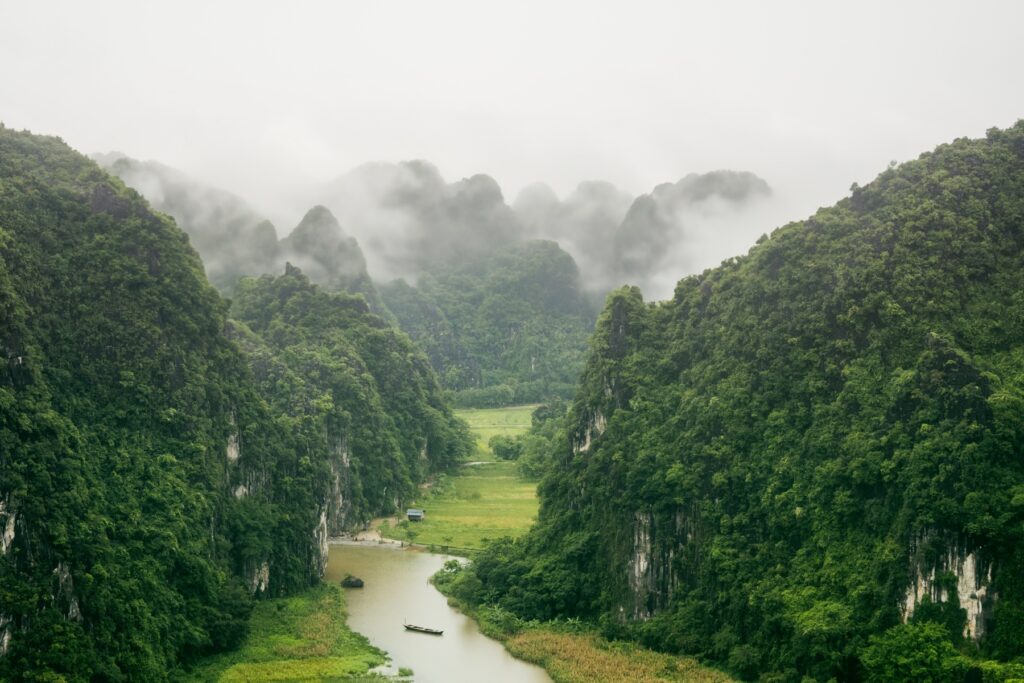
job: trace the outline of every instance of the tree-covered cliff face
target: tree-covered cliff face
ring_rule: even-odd
[[[228,322],[226,304],[205,279],[199,258],[175,223],[150,209],[141,196],[59,141],[0,128],[0,562],[0,680],[37,680],[60,673],[68,680],[161,680],[175,663],[234,644],[243,635],[252,593],[281,594],[316,581],[322,571],[327,530],[386,504],[370,470],[402,460],[407,468],[392,476],[400,489],[385,498],[398,501],[423,472],[456,458],[466,441],[438,399],[430,371],[404,338],[383,331],[362,300],[321,295],[295,273],[278,279],[275,295],[296,298],[266,320],[245,316],[258,333]],[[381,425],[382,455],[361,435],[363,415]],[[344,333],[326,330],[326,321],[347,327]],[[345,347],[352,351],[341,359],[327,356]],[[300,318],[308,305],[319,322]],[[230,336],[254,350],[248,358]],[[288,398],[314,405],[286,406]]]
[[[455,419],[445,403],[437,378],[425,356],[412,343],[407,336],[370,312],[364,298],[344,293],[331,293],[311,284],[301,271],[290,265],[283,276],[242,279],[238,286],[232,307],[236,336],[246,351],[262,394],[267,398],[272,412],[288,424],[297,437],[303,456],[327,464],[328,492],[324,524],[331,535],[394,510],[415,494],[417,484],[429,473],[454,465],[468,454],[471,442],[465,424]]]
[[[201,255],[208,279],[222,292],[229,293],[240,277],[277,271],[280,260],[280,248],[275,227],[243,199],[226,191],[207,186],[174,169],[153,161],[140,161],[115,153],[93,156],[109,173],[117,176],[147,199],[152,207],[173,217],[180,228],[188,234],[192,244]]]
[[[703,655],[749,677],[860,679],[867,638],[904,621],[942,623],[955,642],[1001,660],[1024,656],[1024,286],[1024,122],[981,140],[959,140],[881,174],[874,182],[801,223],[787,225],[737,259],[679,283],[673,301],[646,305],[635,288],[612,293],[599,320],[584,377],[553,467],[542,484],[541,522],[525,540],[496,546],[478,561],[463,593],[531,617],[582,615],[602,619],[609,631],[631,635],[664,649]],[[885,642],[876,640],[869,661],[878,669]]]
[[[275,227],[243,199],[226,191],[207,186],[174,169],[152,161],[143,162],[115,153],[93,156],[103,166],[145,197],[154,208],[170,215],[189,236],[191,242],[202,258],[207,276],[222,294],[230,296],[241,277],[282,272],[287,261],[299,266],[313,282],[331,290],[362,294],[377,315],[389,316],[368,273],[363,252],[355,239],[347,234],[329,210],[322,206],[312,207],[288,236],[279,241]]]
[[[415,289],[401,280],[383,286],[380,294],[403,328],[427,353],[447,388],[456,391],[456,400],[468,405],[487,406],[541,401],[550,396],[570,395],[582,369],[586,340],[594,321],[580,289],[579,273],[573,258],[553,242],[533,241],[422,274]]]
[[[279,252],[282,259],[299,267],[314,282],[329,290],[363,295],[371,310],[378,315],[391,319],[367,270],[365,258],[355,238],[346,235],[338,221],[328,209],[322,206],[315,206],[307,212],[295,229],[279,244]],[[279,263],[274,272],[279,272],[281,268]],[[261,274],[255,270],[252,275]]]

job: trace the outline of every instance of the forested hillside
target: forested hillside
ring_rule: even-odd
[[[572,257],[552,242],[532,241],[519,246],[505,248],[461,263],[431,270],[421,275],[416,288],[399,279],[380,288],[384,301],[401,326],[426,351],[447,388],[455,391],[456,402],[472,406],[496,406],[540,401],[552,396],[570,396],[581,371],[586,340],[594,321],[581,290],[578,270]]]
[[[455,589],[461,599],[498,605],[525,618],[581,617],[601,622],[607,634],[637,639],[667,651],[697,654],[751,680],[961,680],[978,666],[988,681],[1023,676],[1019,666],[978,663],[974,656],[1004,661],[1024,658],[1024,279],[1024,122],[980,140],[960,140],[887,171],[834,206],[764,237],[747,255],[679,282],[672,301],[646,305],[635,287],[617,290],[608,299],[591,346],[584,377],[542,488],[540,524],[523,540],[492,545]]]
[[[454,419],[427,359],[404,334],[370,313],[363,297],[325,291],[310,283],[299,269],[289,266],[283,276],[242,279],[231,307],[233,333],[247,353],[255,378],[273,413],[288,421],[300,443],[315,457],[323,460],[326,445],[330,470],[327,525],[332,534],[395,510],[404,501],[415,497],[416,487],[429,473],[455,464],[469,454],[469,434],[464,424]]]
[[[296,227],[279,241],[275,227],[241,198],[203,184],[157,162],[141,162],[115,153],[95,157],[160,210],[174,217],[202,257],[208,278],[226,296],[232,296],[241,277],[282,273],[285,262],[299,267],[310,281],[329,290],[363,294],[374,313],[401,327],[428,356],[442,383],[462,406],[496,406],[571,396],[583,365],[583,351],[601,301],[608,291],[623,284],[665,285],[664,270],[675,263],[693,263],[709,230],[726,242],[728,226],[715,223],[754,209],[772,192],[764,180],[749,172],[721,171],[690,175],[636,197],[603,182],[585,182],[561,201],[546,185],[530,186],[509,206],[496,180],[482,173],[449,184],[434,165],[424,161],[365,164],[344,175],[319,193],[321,204],[309,209]],[[360,236],[380,286],[371,277],[363,249],[354,235]]]
[[[280,263],[280,251],[276,227],[243,199],[228,192],[207,186],[170,167],[151,161],[139,161],[117,153],[93,156],[110,173],[119,177],[125,184],[139,192],[153,208],[174,218],[178,226],[188,234],[192,245],[201,254],[208,279],[221,293],[230,293],[239,277],[278,271]]]
[[[510,207],[495,179],[481,173],[449,184],[434,165],[424,161],[365,164],[340,177],[320,198],[363,243],[376,278],[399,277],[380,287],[382,296],[401,326],[428,354],[446,389],[455,392],[455,400],[464,406],[497,406],[571,395],[583,363],[583,350],[601,301],[610,290],[623,284],[665,283],[665,268],[706,258],[701,241],[712,231],[717,242],[728,242],[731,221],[772,194],[767,182],[750,172],[724,171],[688,175],[677,182],[658,185],[651,193],[634,197],[605,182],[585,182],[563,199],[542,183],[527,187]]]
[[[174,665],[237,643],[244,633],[252,593],[282,594],[316,582],[322,572],[327,532],[399,504],[425,472],[449,464],[468,448],[468,438],[443,404],[428,363],[405,339],[368,311],[364,299],[322,293],[293,269],[281,277],[248,282],[235,307],[242,322],[230,322],[226,304],[208,282],[186,235],[133,191],[58,140],[0,129],[0,489],[0,680],[162,680]]]
[[[331,290],[363,294],[376,314],[388,317],[367,270],[366,262],[358,242],[346,233],[335,217],[323,206],[312,207],[287,237],[279,240],[275,227],[244,200],[228,192],[207,186],[159,163],[138,161],[116,153],[94,156],[106,169],[144,196],[155,209],[170,215],[189,236],[191,242],[200,255],[208,278],[223,295],[230,296],[242,277],[283,272],[286,261],[296,265],[315,283]]]

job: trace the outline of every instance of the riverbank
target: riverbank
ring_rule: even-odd
[[[520,479],[514,462],[497,461],[487,444],[494,435],[514,436],[529,431],[534,405],[499,409],[455,411],[457,415],[467,421],[477,441],[477,459],[485,463],[462,468],[456,477],[436,482],[424,503],[428,516],[423,522],[383,527],[381,533],[392,538],[407,539],[409,529],[417,543],[440,545],[444,542],[481,548],[485,540],[525,534],[535,521],[537,510],[536,483]],[[577,622],[525,623],[508,613],[490,609],[474,610],[459,604],[447,589],[461,569],[450,564],[431,581],[452,606],[458,608],[477,623],[484,634],[500,642],[513,657],[542,666],[556,683],[725,683],[733,681],[727,674],[703,666],[695,659],[658,653],[629,643],[611,642],[601,637],[594,629]]]
[[[336,584],[324,582],[298,595],[258,601],[249,620],[249,632],[240,648],[201,660],[191,671],[178,671],[171,679],[177,683],[254,683],[294,681],[338,680],[382,683],[385,679],[371,670],[387,663],[389,659],[384,652],[370,644],[367,638],[347,627],[344,591]],[[404,681],[408,678],[392,678],[393,681]]]
[[[331,546],[324,580],[335,584],[349,574],[365,579],[365,587],[346,591],[348,626],[369,638],[372,644],[388,652],[394,664],[382,670],[386,673],[398,673],[400,665],[415,671],[413,679],[417,683],[553,683],[541,668],[514,658],[499,642],[485,636],[470,618],[449,606],[445,597],[430,585],[429,578],[453,558],[437,554],[400,549],[385,545],[349,543]],[[403,628],[406,623],[443,631],[441,636],[412,632]]]
[[[659,653],[631,643],[610,641],[600,636],[594,628],[575,620],[543,623],[522,621],[509,612],[487,607],[476,609],[461,603],[449,592],[461,569],[448,565],[431,579],[437,589],[448,597],[448,602],[474,620],[485,635],[501,642],[509,653],[519,659],[536,664],[546,670],[555,683],[734,683],[735,679],[720,671],[703,666],[694,658]]]

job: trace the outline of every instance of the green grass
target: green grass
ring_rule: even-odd
[[[192,671],[179,673],[175,680],[181,682],[251,683],[346,680],[377,680],[367,672],[386,661],[386,654],[371,645],[366,638],[347,627],[343,591],[336,585],[324,583],[295,596],[258,602],[250,619],[250,632],[241,648],[202,660]]]
[[[415,532],[414,542],[418,544],[455,547],[461,549],[480,549],[485,539],[494,539],[504,536],[518,536],[526,532],[536,519],[538,507],[535,482],[528,482],[519,478],[513,462],[492,462],[483,465],[465,466],[457,476],[439,480],[435,492],[416,503],[427,510],[426,518],[421,522],[404,522],[397,527],[381,528],[381,533],[390,538],[409,540],[406,530]]]
[[[478,460],[492,460],[495,459],[487,444],[491,437],[500,434],[511,436],[526,433],[531,425],[531,415],[538,405],[527,405],[493,409],[463,409],[454,411],[456,416],[466,421],[476,438]]]
[[[491,436],[498,434],[512,435],[525,433],[531,425],[531,415],[536,406],[517,406],[499,409],[459,410],[455,414],[467,421],[477,440],[478,451],[473,458],[488,464],[463,466],[456,476],[438,478],[430,494],[415,503],[427,510],[426,518],[419,523],[404,522],[398,527],[381,527],[382,536],[408,541],[407,529],[414,532],[414,544],[446,546],[461,550],[481,549],[485,539],[523,535],[535,521],[538,509],[536,483],[523,480],[517,475],[515,463],[496,461],[487,444]]]
[[[555,683],[588,683],[599,681],[606,683],[730,683],[736,680],[724,673],[704,666],[694,658],[655,652],[631,643],[610,642],[593,632],[573,633],[542,625],[524,629],[516,634],[502,639],[507,650],[515,657],[537,664],[548,671]]]
[[[521,620],[510,612],[491,606],[472,606],[461,603],[453,594],[466,575],[461,567],[453,569],[447,568],[432,576],[432,582],[448,599],[449,604],[459,609],[475,620],[484,634],[501,642],[509,653],[515,657],[539,665],[547,671],[555,683],[732,683],[736,680],[723,672],[703,665],[695,658],[656,652],[634,643],[608,640],[599,635],[596,628],[577,619],[542,622]]]

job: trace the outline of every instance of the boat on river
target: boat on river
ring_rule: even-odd
[[[404,623],[404,627],[406,630],[423,633],[434,635],[443,635],[443,630],[434,629],[426,627],[414,625],[412,624]]]

